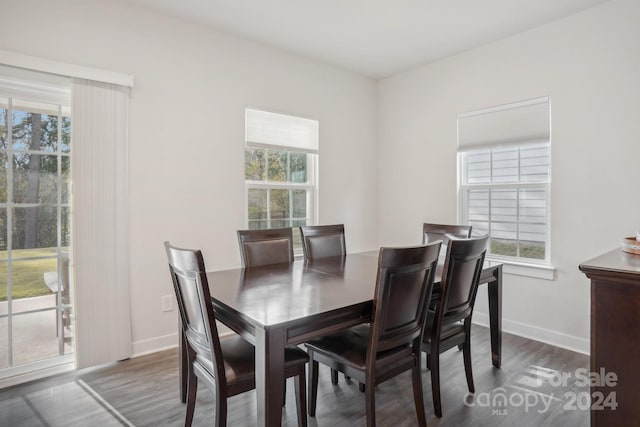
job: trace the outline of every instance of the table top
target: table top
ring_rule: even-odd
[[[244,268],[207,273],[211,296],[217,304],[222,304],[246,316],[254,323],[267,326],[303,318],[352,305],[367,303],[373,299],[377,272],[377,252],[364,254],[351,254],[346,257],[328,258],[315,261],[298,260],[291,264],[278,264],[258,267]]]
[[[297,260],[291,264],[278,264],[258,267],[242,268],[207,273],[211,296],[215,304],[224,306],[243,315],[250,323],[267,327],[293,321],[355,305],[371,304],[374,296],[377,271],[378,251],[350,254],[345,257],[326,258],[309,261]],[[439,283],[441,264],[439,266],[434,283]],[[486,262],[485,269],[499,264]]]

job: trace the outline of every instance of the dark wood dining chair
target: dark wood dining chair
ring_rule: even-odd
[[[420,367],[420,352],[427,309],[426,305],[432,290],[440,246],[440,241],[426,246],[399,248],[380,248],[378,260],[378,269],[371,322],[305,343],[311,360],[309,371],[309,416],[315,416],[318,380],[318,364],[322,363],[355,379],[365,386],[366,414],[367,427],[375,427],[375,390],[377,385],[407,370],[411,370],[415,405],[419,426],[426,426]]]
[[[345,233],[343,224],[338,224],[334,225],[300,226],[305,259],[311,260],[321,258],[342,256],[346,255]]]
[[[237,231],[243,267],[250,267],[283,263],[290,263],[294,261],[292,228],[279,228],[277,229],[249,230],[239,230]]]
[[[218,334],[204,263],[201,251],[176,248],[165,241],[165,246],[183,328],[184,344],[187,354],[187,403],[185,426],[191,426],[194,413],[198,380],[203,381],[214,393],[216,401],[215,427],[226,427],[227,409],[227,398],[251,390],[255,388],[255,347],[236,334],[221,340]],[[285,361],[284,378],[295,377],[296,400],[299,426],[307,426],[305,392],[305,366],[309,358],[304,351],[296,347],[285,349]]]
[[[437,417],[442,417],[440,390],[439,355],[443,352],[457,346],[462,347],[465,370],[468,388],[471,393],[475,391],[474,387],[471,360],[471,319],[484,260],[488,240],[488,236],[465,239],[457,239],[451,235],[441,276],[439,299],[434,309],[428,309],[425,333],[422,348],[427,354],[427,367],[431,372],[432,393],[435,413]]]

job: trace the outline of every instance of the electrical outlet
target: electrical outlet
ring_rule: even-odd
[[[165,312],[173,311],[173,296],[171,295],[165,295],[163,296],[162,297],[162,311]]]

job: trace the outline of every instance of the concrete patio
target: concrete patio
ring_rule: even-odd
[[[59,342],[56,332],[56,294],[42,296],[22,299],[12,301],[13,323],[13,334],[12,338],[13,348],[13,360],[12,367],[45,359],[59,356]],[[8,321],[6,317],[0,319],[0,369],[8,368]],[[64,346],[64,354],[73,352],[73,341],[68,339]],[[0,305],[0,315],[6,315],[8,311],[8,303],[4,300]],[[19,314],[27,311],[50,308],[50,310],[35,313]],[[67,338],[71,336],[71,331],[67,328],[64,334]]]

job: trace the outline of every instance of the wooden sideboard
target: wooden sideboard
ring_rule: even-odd
[[[591,426],[617,426],[640,425],[640,255],[627,254],[620,249],[616,249],[581,264],[579,268],[591,281],[591,344],[590,369],[595,381],[591,385],[592,402],[591,413]],[[618,407],[595,405],[601,397],[615,399]],[[614,373],[617,378],[615,386],[603,384],[603,374]]]

